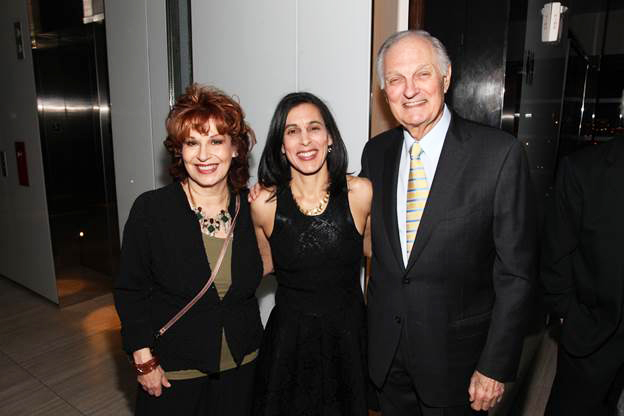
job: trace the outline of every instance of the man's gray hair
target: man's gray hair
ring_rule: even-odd
[[[385,56],[388,50],[401,39],[412,36],[421,38],[429,42],[433,49],[437,58],[438,69],[441,75],[446,76],[448,67],[451,63],[451,61],[445,47],[440,40],[423,30],[404,30],[396,33],[387,38],[379,49],[376,60],[376,65],[377,73],[381,89],[383,90],[385,86],[384,65]]]

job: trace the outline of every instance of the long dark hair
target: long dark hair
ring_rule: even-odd
[[[293,92],[283,97],[277,105],[270,124],[266,143],[259,163],[258,174],[259,183],[264,187],[275,187],[277,192],[287,187],[291,179],[291,170],[290,165],[286,157],[281,151],[287,117],[289,113],[294,107],[306,103],[314,105],[320,112],[327,130],[333,141],[331,152],[327,153],[326,161],[330,179],[329,189],[330,193],[335,194],[346,190],[346,178],[348,163],[347,151],[335,121],[327,105],[319,98],[309,92]]]

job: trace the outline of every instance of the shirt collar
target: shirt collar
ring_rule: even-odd
[[[439,158],[450,123],[451,119],[451,114],[446,104],[444,104],[443,114],[440,120],[436,123],[432,129],[421,138],[419,142],[422,150],[425,154],[433,160],[439,160]],[[414,140],[406,129],[403,130],[404,142],[404,149],[408,155]]]

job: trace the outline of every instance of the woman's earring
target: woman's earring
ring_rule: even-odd
[[[328,153],[331,153],[333,149],[333,144],[332,144],[328,146]]]
[[[238,155],[237,151],[236,153],[235,151],[232,156],[234,158],[236,158]]]

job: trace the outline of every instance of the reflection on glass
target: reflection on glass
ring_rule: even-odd
[[[172,107],[177,97],[183,93],[187,86],[193,82],[191,25],[190,0],[166,0],[167,28],[168,77],[169,85],[169,101]]]

